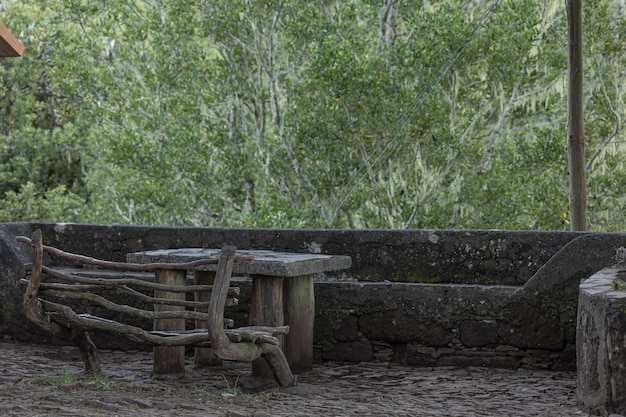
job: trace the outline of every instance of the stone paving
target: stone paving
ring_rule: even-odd
[[[333,364],[316,365],[312,371],[299,376],[296,387],[278,388],[274,382],[251,377],[249,364],[229,363],[217,368],[196,368],[191,364],[185,376],[156,379],[151,374],[151,354],[147,352],[100,351],[105,377],[95,377],[82,374],[82,366],[77,348],[20,343],[0,340],[0,415],[9,417],[60,416],[227,416],[234,417],[307,416],[464,416],[521,416],[564,417],[588,415],[578,410],[576,402],[576,377],[574,373],[525,370],[518,371],[478,368],[409,368],[387,363]]]

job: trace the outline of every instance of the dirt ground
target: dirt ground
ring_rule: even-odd
[[[147,352],[100,351],[105,375],[97,377],[82,374],[82,365],[76,348],[0,341],[0,415],[9,417],[60,416],[66,417],[79,416],[204,416],[257,417],[280,416],[488,416],[524,416],[565,417],[586,415],[577,409],[575,374],[524,370],[515,371],[478,368],[409,368],[387,363],[333,364],[318,365],[310,372],[298,376],[298,386],[280,389],[273,381],[261,380],[250,376],[250,364],[228,363],[218,368],[197,368],[190,365],[185,376],[156,379],[151,374],[151,354]]]

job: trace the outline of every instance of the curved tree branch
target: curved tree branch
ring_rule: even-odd
[[[604,151],[607,147],[619,133],[621,128],[620,105],[621,90],[616,86],[616,106],[612,104],[605,85],[604,79],[600,70],[598,70],[599,78],[601,86],[601,89],[606,99],[609,110],[613,115],[615,119],[613,130],[600,146],[593,154],[590,158],[586,166],[586,171],[591,172],[595,161]],[[624,77],[625,73],[622,73],[622,80]]]

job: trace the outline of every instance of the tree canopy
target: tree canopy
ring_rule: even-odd
[[[73,221],[78,222],[261,227],[569,229],[567,153],[567,17],[561,0],[432,1],[396,0],[266,0],[125,0],[117,2],[82,0],[5,0],[0,6],[0,19],[27,48],[22,58],[0,60],[0,191],[4,196],[0,221]],[[626,13],[621,2],[584,1],[585,101],[589,228],[593,230],[625,230],[626,176],[622,125],[625,87]]]

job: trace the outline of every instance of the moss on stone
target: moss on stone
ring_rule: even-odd
[[[4,321],[5,317],[9,315],[13,312],[15,307],[13,303],[8,301],[1,303],[0,305],[0,323]]]
[[[411,283],[441,283],[441,279],[442,278],[428,275],[420,271],[416,271],[406,276],[406,282]],[[400,281],[398,278],[394,281]]]
[[[611,285],[612,288],[618,291],[626,292],[626,280],[620,277],[614,279]]]

